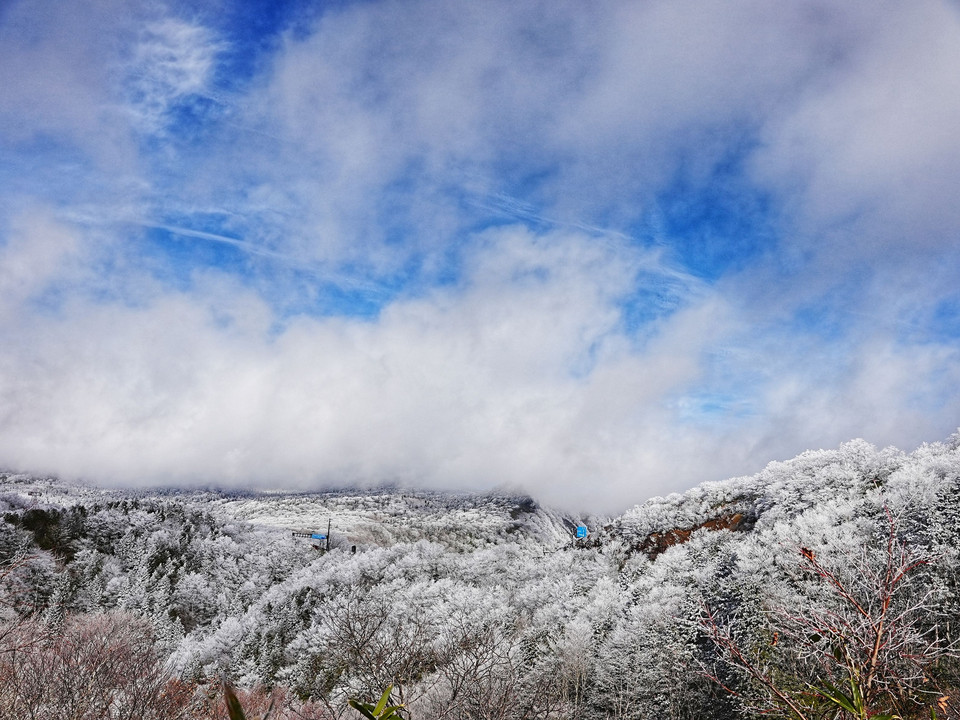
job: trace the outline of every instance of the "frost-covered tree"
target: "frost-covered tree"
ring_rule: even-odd
[[[954,640],[941,632],[937,620],[943,618],[942,590],[929,570],[933,560],[921,550],[909,548],[898,535],[896,521],[888,514],[885,536],[852,552],[831,556],[800,546],[798,571],[794,579],[801,590],[790,602],[783,597],[767,598],[763,608],[765,616],[761,635],[741,635],[707,605],[703,623],[726,663],[740,671],[743,683],[725,683],[719,673],[713,677],[726,689],[742,698],[746,707],[803,720],[821,716],[825,709],[842,710],[858,720],[881,715],[909,718],[934,706],[944,695],[942,665],[957,658]]]

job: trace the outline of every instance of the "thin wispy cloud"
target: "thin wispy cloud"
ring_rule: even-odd
[[[179,105],[187,104],[196,99],[209,100],[208,91],[214,70],[219,46],[213,32],[205,27],[178,19],[168,17],[144,24],[130,50],[124,85],[128,94],[127,103],[144,132],[161,133],[168,124],[176,125],[179,119],[174,114]]]
[[[252,13],[249,3],[169,4],[15,0],[0,16],[0,375],[0,465],[119,483],[210,483],[299,488],[382,482],[477,489],[518,484],[547,501],[609,511],[695,483],[754,471],[766,462],[855,437],[905,447],[948,436],[960,423],[960,216],[955,198],[960,182],[959,12],[948,2],[780,5],[757,1],[674,3],[452,2],[279,3]]]

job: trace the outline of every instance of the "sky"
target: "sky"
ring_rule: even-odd
[[[761,470],[766,463],[857,438],[906,450],[948,437],[960,424],[960,9],[956,2],[568,0],[246,0],[5,0],[0,12],[0,467],[121,486],[186,485],[302,490],[382,483],[451,490],[518,489],[554,506],[615,513],[650,497]]]

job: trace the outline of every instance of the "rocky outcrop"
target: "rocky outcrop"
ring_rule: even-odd
[[[755,517],[739,512],[718,516],[688,528],[675,528],[661,532],[653,532],[646,536],[634,549],[645,554],[652,560],[661,554],[668,548],[672,546],[682,544],[689,540],[693,533],[702,529],[710,531],[729,530],[733,532],[745,532],[752,529],[756,521]]]

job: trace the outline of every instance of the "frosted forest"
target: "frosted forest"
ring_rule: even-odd
[[[348,701],[376,702],[386,688],[409,720],[634,719],[835,718],[960,718],[960,593],[960,434],[908,453],[855,441],[770,464],[757,475],[702,485],[683,494],[651,499],[617,517],[578,516],[551,510],[524,496],[449,494],[402,489],[344,490],[310,494],[243,494],[211,491],[117,491],[10,472],[0,474],[0,718],[227,718],[222,687],[234,687],[248,718],[331,720],[361,717]],[[578,524],[590,531],[585,539],[575,538]],[[295,535],[328,534],[327,540]]]

